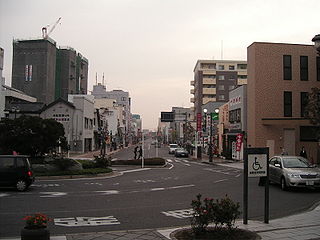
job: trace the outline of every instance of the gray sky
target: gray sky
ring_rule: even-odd
[[[11,85],[12,53],[12,42],[13,38],[25,39],[39,37],[43,26],[54,23],[61,15],[62,20],[50,36],[56,41],[58,46],[71,46],[79,52],[89,60],[89,91],[95,83],[95,76],[98,71],[99,82],[102,82],[102,75],[104,71],[107,90],[121,89],[129,92],[132,99],[132,113],[140,114],[143,119],[143,128],[155,129],[161,111],[170,111],[172,106],[190,107],[191,90],[190,82],[193,78],[193,69],[198,59],[221,59],[221,44],[223,40],[223,60],[246,60],[247,46],[256,41],[312,44],[311,40],[315,35],[320,33],[320,0],[190,0],[76,0],[72,1],[64,0],[47,1],[43,0],[0,0],[0,45],[5,51],[4,75],[7,85]]]

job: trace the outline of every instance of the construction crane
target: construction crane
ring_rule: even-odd
[[[52,32],[60,21],[61,19],[61,17],[59,17],[59,18],[48,31],[48,29],[50,26],[50,24],[42,28],[42,35],[43,39],[47,39]]]

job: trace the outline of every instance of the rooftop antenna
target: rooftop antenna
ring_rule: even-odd
[[[103,74],[102,84],[104,87],[104,72]]]
[[[97,72],[96,73],[96,85],[98,85],[98,81]]]

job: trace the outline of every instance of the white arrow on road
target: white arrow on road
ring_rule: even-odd
[[[59,197],[67,195],[67,193],[59,192],[40,192],[40,194],[45,194],[42,196],[39,197]]]

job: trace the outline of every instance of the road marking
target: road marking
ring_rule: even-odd
[[[162,191],[166,189],[164,188],[154,188],[149,190],[153,191]]]
[[[215,183],[224,182],[222,181],[227,181],[229,179],[220,179],[222,180],[218,180],[213,183]]]
[[[108,195],[117,194],[121,193],[117,190],[109,190],[105,191],[96,191],[94,192],[101,193],[103,194],[101,195]]]
[[[165,215],[171,217],[173,217],[181,219],[193,217],[192,216],[194,212],[193,209],[184,209],[182,210],[167,211],[161,212]]]
[[[175,159],[176,162],[186,166],[192,166],[188,163],[183,162],[180,160]],[[185,161],[184,159],[183,161]],[[187,162],[188,162],[188,161],[187,160]]]
[[[120,224],[120,223],[115,217],[111,216],[107,216],[105,217],[81,217],[61,218],[55,218],[54,220],[54,224],[58,226],[71,227],[90,226],[110,225],[113,225]]]
[[[196,185],[191,184],[189,185],[184,185],[178,186],[170,187],[167,189],[177,189],[190,187],[194,187]]]
[[[123,171],[120,173],[127,173],[136,172],[148,170],[152,169],[150,168],[142,168],[140,169],[136,169]]]
[[[85,185],[98,185],[102,186],[102,184],[100,183],[85,183]]]
[[[170,163],[174,162],[170,159],[165,159]]]
[[[0,194],[0,197],[3,197],[10,196],[10,194],[2,193],[4,194]]]
[[[40,192],[40,194],[46,194],[42,196],[39,197],[59,197],[67,195],[67,193],[59,192]]]
[[[153,183],[156,181],[152,180],[134,180],[135,183]]]
[[[50,187],[58,187],[61,185],[59,184],[33,184],[30,186],[37,187],[41,187],[45,188]]]

